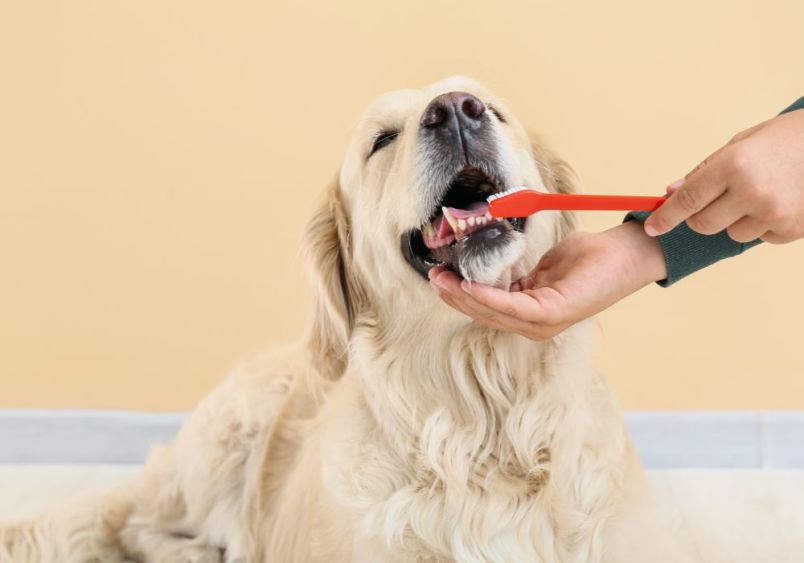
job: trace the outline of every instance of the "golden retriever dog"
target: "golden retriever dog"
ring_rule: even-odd
[[[481,326],[442,303],[427,281],[427,269],[442,263],[466,279],[504,287],[533,268],[542,255],[575,228],[572,214],[543,211],[525,220],[492,220],[484,203],[488,195],[521,185],[557,193],[575,189],[569,166],[532,140],[505,104],[477,83],[456,76],[421,89],[391,92],[375,100],[361,117],[336,182],[327,189],[304,234],[315,299],[309,334],[300,346],[263,356],[239,367],[199,405],[170,446],[153,451],[139,479],[89,504],[0,529],[0,561],[204,563],[478,562],[603,563],[678,561],[659,541],[640,506],[644,479],[612,391],[591,366],[589,325],[583,322],[544,344]]]

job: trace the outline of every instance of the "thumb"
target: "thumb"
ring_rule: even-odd
[[[555,263],[560,260],[561,256],[567,254],[566,240],[557,246],[552,248],[545,253],[534,268],[526,275],[512,283],[509,290],[515,292],[525,291],[536,287],[539,285],[545,285],[545,278],[546,274]]]
[[[647,218],[644,224],[646,234],[650,236],[656,236],[664,234],[706,207],[721,195],[725,191],[726,187],[717,153],[712,157],[704,161],[685,177],[685,181],[672,193],[662,205]]]
[[[533,287],[536,285],[536,281],[538,266],[526,275],[511,284],[509,291],[514,292],[520,292]]]

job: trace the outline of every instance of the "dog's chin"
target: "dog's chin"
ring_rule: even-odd
[[[510,286],[517,265],[525,254],[526,246],[525,235],[514,229],[507,223],[500,223],[477,232],[467,239],[457,242],[455,246],[456,263],[453,265],[463,278],[469,281],[506,289]]]

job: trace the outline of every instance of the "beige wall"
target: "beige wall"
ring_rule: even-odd
[[[30,0],[0,5],[0,407],[85,407],[171,410],[190,408],[234,362],[266,345],[291,341],[301,333],[309,298],[296,252],[300,228],[320,188],[334,174],[356,116],[371,97],[388,89],[419,85],[456,72],[475,76],[503,95],[526,124],[543,133],[575,165],[590,192],[656,193],[737,131],[767,117],[804,93],[801,33],[804,4],[795,0],[630,2],[449,2],[265,2],[117,1],[43,2]],[[651,287],[602,316],[599,361],[627,408],[804,408],[804,356],[801,332],[804,243],[761,249],[697,275],[670,290]],[[590,228],[604,228],[621,220],[617,213],[586,217]]]

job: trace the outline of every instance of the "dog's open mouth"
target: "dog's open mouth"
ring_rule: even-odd
[[[506,234],[512,231],[524,231],[525,219],[495,219],[488,213],[487,197],[505,190],[498,182],[474,167],[467,167],[456,175],[442,199],[421,228],[408,231],[402,236],[402,251],[409,263],[426,279],[428,270],[437,265],[443,265],[454,269],[462,252],[470,251],[480,253],[506,242]]]

